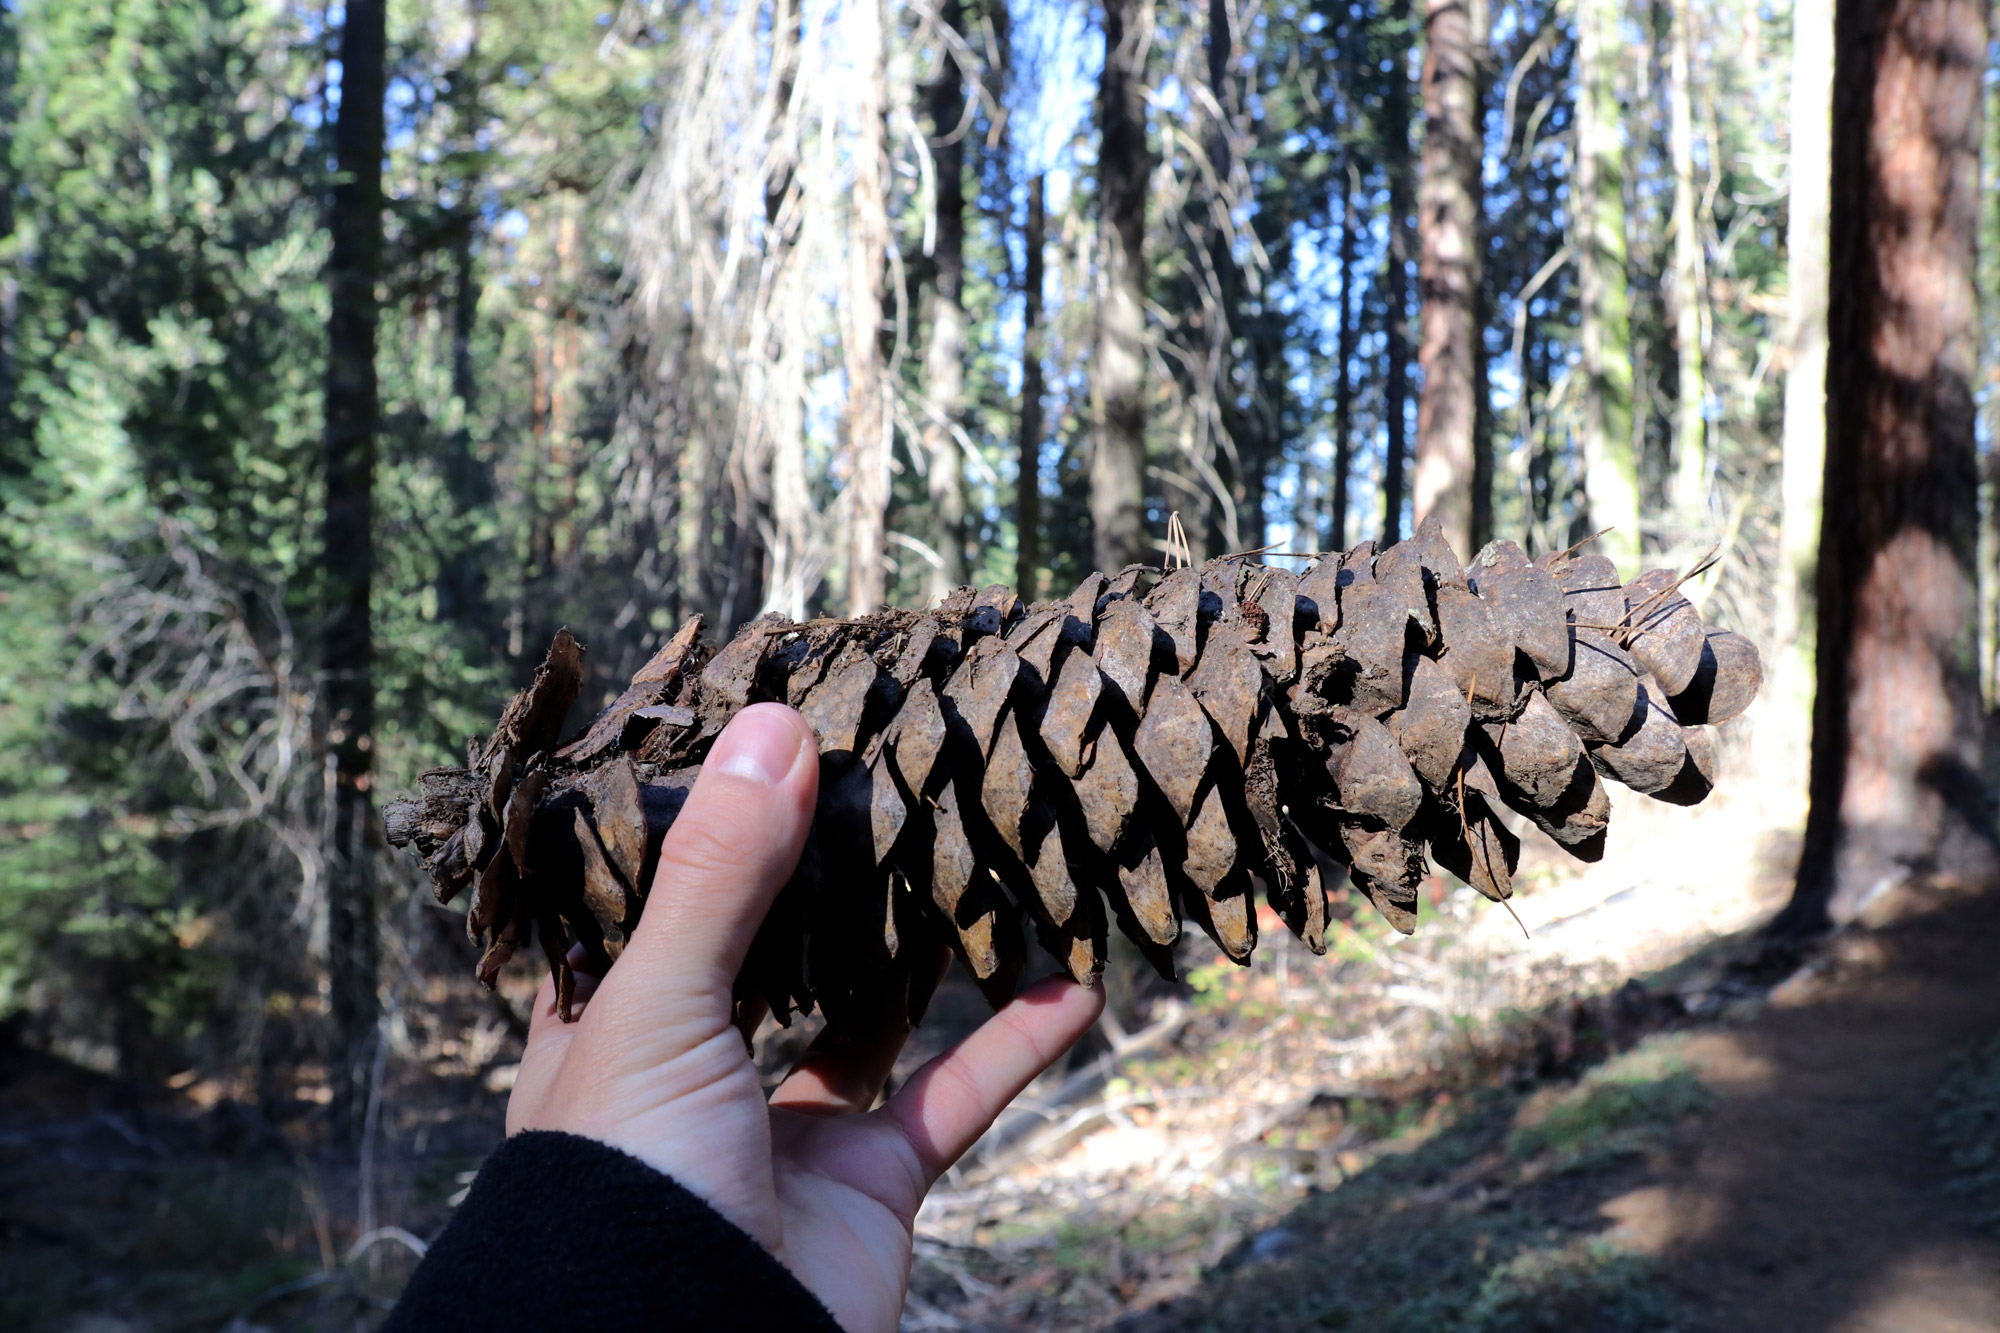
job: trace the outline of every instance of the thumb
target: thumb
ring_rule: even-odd
[[[732,987],[754,935],[797,862],[812,819],[818,776],[818,754],[814,733],[799,714],[783,705],[766,703],[743,709],[719,735],[683,808],[665,837],[643,916],[628,947],[593,999],[593,1010],[605,1010],[602,1021],[642,1043],[688,1021],[728,1025]]]

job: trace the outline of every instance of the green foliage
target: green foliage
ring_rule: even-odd
[[[0,120],[8,185],[0,221],[8,353],[0,362],[0,645],[0,1011],[29,1008],[49,1039],[141,1075],[191,1057],[260,1078],[313,1043],[316,767],[311,731],[320,609],[318,458],[325,318],[326,38],[319,15],[259,0],[27,0],[0,10]],[[599,324],[614,281],[607,201],[633,168],[652,58],[630,44],[601,56],[603,7],[590,0],[531,5],[499,1],[476,7],[397,6],[391,63],[389,267],[381,342],[383,428],[376,488],[377,781],[393,789],[461,750],[556,623],[607,629],[625,593],[588,595],[589,535],[612,501],[607,452],[617,380]]]
[[[1600,1236],[1588,1236],[1549,1246],[1523,1248],[1488,1274],[1461,1327],[1469,1333],[1560,1333],[1580,1327],[1665,1333],[1675,1327],[1672,1300],[1647,1261]]]
[[[1952,1059],[1938,1094],[1934,1133],[1937,1142],[1946,1152],[1954,1174],[1949,1187],[1953,1193],[1968,1196],[1986,1207],[1980,1223],[2000,1235],[2000,1036],[1982,1045],[1960,1053]]]
[[[1520,1158],[1549,1155],[1568,1166],[1636,1151],[1654,1142],[1676,1122],[1707,1107],[1709,1096],[1678,1054],[1672,1040],[1653,1040],[1592,1070],[1571,1087],[1526,1110],[1508,1137],[1508,1151]]]
[[[152,0],[30,0],[19,7],[21,110],[10,149],[19,191],[12,248],[23,277],[15,339],[24,375],[13,407],[15,448],[32,443],[30,497],[58,506],[71,497],[71,456],[78,448],[129,451],[131,478],[156,502],[198,509],[208,531],[265,560],[297,560],[301,540],[295,478],[305,470],[317,418],[318,240],[312,170],[295,110],[301,79],[270,7],[229,0],[184,5]],[[17,528],[7,536],[17,551],[29,535]],[[16,525],[32,519],[10,503]]]
[[[7,479],[0,539],[13,580],[0,609],[0,756],[0,1007],[30,1003],[76,1041],[112,1050],[135,1073],[173,1058],[161,1035],[228,1048],[239,1007],[223,997],[269,968],[251,965],[258,914],[237,921],[216,911],[242,881],[221,867],[258,859],[243,830],[202,818],[221,799],[205,766],[228,736],[173,737],[165,719],[135,713],[131,685],[149,670],[174,670],[179,646],[151,634],[193,624],[172,610],[175,557],[159,523],[168,514],[182,554],[257,575],[244,587],[282,587],[303,560],[311,514],[298,482],[309,474],[318,413],[319,242],[312,169],[296,111],[304,85],[289,30],[271,7],[227,0],[181,5],[142,0],[30,1],[12,10],[21,52],[8,164],[19,186],[6,250],[20,281],[13,338],[20,373],[0,427]],[[287,619],[281,600],[267,604],[266,631]],[[223,729],[256,723],[239,713]]]

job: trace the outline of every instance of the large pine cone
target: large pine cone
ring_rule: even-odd
[[[1102,971],[1108,914],[1168,974],[1184,917],[1198,922],[1227,956],[1245,962],[1255,945],[1254,880],[1276,913],[1316,953],[1325,950],[1328,872],[1340,868],[1398,930],[1412,930],[1426,854],[1494,900],[1508,898],[1520,846],[1498,814],[1510,806],[1584,861],[1602,856],[1609,808],[1601,776],[1677,805],[1701,801],[1716,779],[1709,725],[1740,714],[1762,682],[1757,649],[1733,632],[1705,629],[1671,573],[1655,570],[1622,587],[1608,559],[1564,553],[1531,562],[1513,542],[1491,543],[1465,571],[1434,524],[1378,556],[1368,543],[1295,574],[1234,557],[1165,572],[1144,566],[1089,577],[1067,600],[1024,607],[1005,588],[959,589],[934,610],[799,624],[767,615],[713,654],[689,622],[578,739],[556,745],[580,686],[582,650],[566,630],[467,766],[423,774],[421,796],[388,807],[389,841],[421,852],[441,902],[473,885],[467,928],[485,950],[477,972],[485,984],[532,933],[540,937],[569,1015],[571,941],[607,967],[638,919],[659,847],[716,733],[747,703],[777,699],[799,708],[821,738],[821,787],[812,843],[757,937],[737,988],[745,1011],[767,1004],[781,1020],[819,1005],[833,1023],[892,999],[920,1018],[947,944],[997,1005],[1012,993],[1023,959],[1020,917],[1079,982]]]

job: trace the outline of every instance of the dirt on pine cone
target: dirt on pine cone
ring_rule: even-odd
[[[1246,963],[1256,943],[1255,890],[1313,951],[1324,952],[1331,876],[1343,872],[1398,930],[1411,931],[1427,856],[1497,902],[1509,896],[1520,845],[1499,814],[1514,809],[1583,861],[1602,856],[1609,810],[1605,778],[1677,805],[1700,802],[1715,785],[1715,749],[1706,728],[1741,713],[1762,681],[1757,649],[1736,634],[1704,627],[1673,574],[1654,570],[1623,586],[1605,557],[1564,552],[1532,561],[1513,542],[1490,543],[1466,570],[1433,522],[1380,555],[1368,543],[1294,573],[1232,556],[1192,567],[1091,574],[1069,598],[1025,607],[1005,588],[959,589],[932,610],[796,623],[766,615],[714,651],[688,622],[578,738],[558,744],[582,682],[582,649],[566,630],[465,766],[424,773],[419,794],[387,807],[388,840],[421,854],[441,903],[471,889],[468,921],[483,983],[532,938],[539,939],[569,1017],[574,943],[600,972],[615,959],[640,916],[659,849],[716,734],[745,705],[774,699],[798,707],[820,738],[820,799],[809,846],[754,941],[736,989],[742,1019],[822,1010],[835,1026],[896,1006],[919,1021],[948,946],[997,1006],[1012,994],[1025,957],[1022,924],[1080,982],[1100,974],[1112,920],[1171,978],[1173,945],[1191,920],[1230,958]]]

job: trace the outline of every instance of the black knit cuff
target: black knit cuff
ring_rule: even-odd
[[[545,1333],[675,1329],[840,1331],[827,1309],[784,1266],[737,1227],[669,1177],[620,1150],[576,1135],[537,1131],[513,1136],[484,1163],[463,1203],[421,1263],[380,1333]]]

